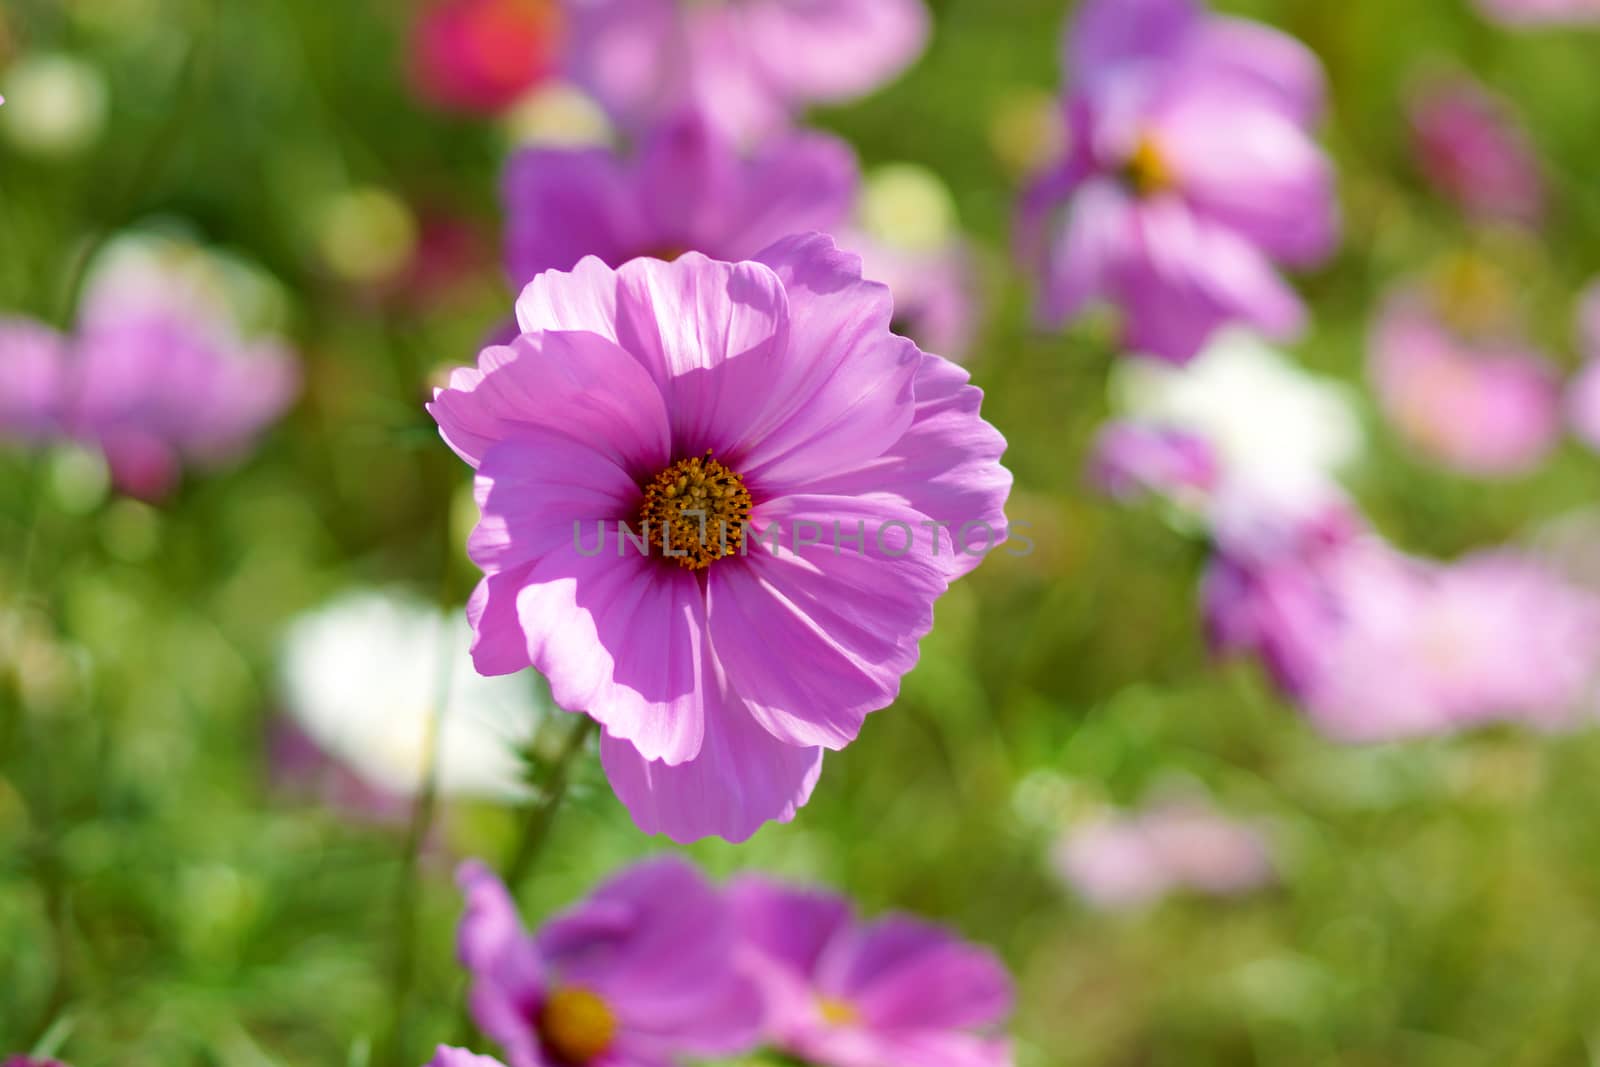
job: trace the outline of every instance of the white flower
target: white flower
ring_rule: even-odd
[[[1221,335],[1190,363],[1180,367],[1145,359],[1120,359],[1112,381],[1113,406],[1133,420],[1192,433],[1210,444],[1220,468],[1220,499],[1246,498],[1292,511],[1335,493],[1337,473],[1359,455],[1364,440],[1353,392],[1348,386],[1310,374],[1250,334],[1231,330]]]
[[[536,699],[532,674],[485,678],[474,671],[469,657],[470,627],[460,611],[446,614],[410,597],[386,592],[360,591],[344,595],[291,623],[283,644],[281,679],[288,710],[318,745],[374,787],[405,796],[420,789],[426,770],[431,719],[441,692],[447,694],[439,735],[437,781],[440,794],[512,799],[525,794],[519,751],[529,743],[546,708]],[[447,656],[448,684],[441,676],[441,657]]]

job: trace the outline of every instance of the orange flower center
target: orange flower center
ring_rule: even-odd
[[[584,1067],[602,1055],[610,1048],[617,1029],[616,1017],[602,999],[588,990],[575,987],[557,988],[544,1002],[538,1018],[538,1030],[544,1046],[560,1063],[574,1067]]]
[[[831,997],[822,997],[818,1002],[818,1009],[822,1019],[828,1025],[834,1027],[848,1027],[859,1023],[861,1018],[859,1010],[851,1003],[842,999]]]
[[[677,461],[656,475],[645,487],[638,519],[648,543],[686,570],[704,570],[717,560],[737,554],[741,550],[753,500],[740,475],[721,464],[709,449],[704,455]]]
[[[1139,197],[1150,197],[1171,189],[1174,184],[1174,176],[1166,159],[1152,135],[1143,134],[1125,165],[1124,177]]]

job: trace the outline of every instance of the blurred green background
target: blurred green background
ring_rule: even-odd
[[[305,358],[304,399],[240,469],[192,478],[160,508],[107,496],[74,456],[0,455],[0,603],[25,594],[20,626],[0,653],[0,1053],[28,1045],[55,1023],[76,1066],[416,1064],[456,1031],[463,977],[453,961],[453,857],[507,852],[520,816],[491,806],[449,805],[425,853],[414,957],[396,923],[405,906],[404,826],[362,825],[273,792],[264,767],[283,623],[352,584],[400,584],[458,606],[476,578],[462,551],[464,468],[441,444],[421,405],[437,368],[467,361],[510,304],[496,261],[495,183],[507,140],[495,124],[440,117],[417,104],[402,75],[408,4],[379,0],[2,0],[0,74],[32,52],[67,52],[94,66],[109,88],[105,132],[81,152],[44,158],[0,139],[0,308],[61,323],[78,261],[103,233],[160,218],[263,265],[283,283],[283,323]],[[843,887],[868,909],[913,908],[997,947],[1020,976],[1019,1060],[1038,1066],[1567,1067],[1600,1061],[1600,738],[1495,732],[1404,746],[1344,750],[1321,740],[1248,669],[1208,663],[1193,601],[1202,552],[1146,513],[1116,510],[1081,487],[1087,443],[1104,413],[1110,334],[1093,324],[1059,336],[1029,327],[1027,283],[1007,258],[1018,133],[1056,86],[1061,0],[945,0],[928,55],[902,80],[864,103],[816,117],[853,141],[865,162],[917,161],[943,177],[983,255],[988,322],[970,362],[1019,481],[1010,512],[1032,523],[1039,551],[1020,561],[1000,553],[948,595],[901,701],[834,756],[802,817],[737,847],[712,842],[689,850],[715,874],[756,867]],[[1340,257],[1304,283],[1315,325],[1296,355],[1319,370],[1359,382],[1367,322],[1385,285],[1463,247],[1484,251],[1516,276],[1539,337],[1570,361],[1570,296],[1600,263],[1598,39],[1575,32],[1510,33],[1484,22],[1464,0],[1258,0],[1221,6],[1268,20],[1309,42],[1330,68],[1334,103],[1326,137],[1340,170],[1348,233]],[[1179,898],[1128,916],[1090,911],[1054,880],[1048,850],[1069,819],[1102,803],[1130,804],[1171,781],[1201,784],[1232,814],[1265,820],[1278,855],[1279,887],[1235,902]],[[1419,71],[1461,65],[1515,100],[1557,186],[1545,238],[1474,235],[1423,191],[1407,157],[1400,95]],[[1351,487],[1382,529],[1404,548],[1440,554],[1505,542],[1592,501],[1600,466],[1572,445],[1536,476],[1490,489],[1411,462],[1373,420],[1370,455]],[[337,270],[338,222],[374,191],[469,223],[480,251],[442,299],[410,301]],[[589,758],[524,903],[533,917],[566,903],[625,860],[667,845],[639,837]]]

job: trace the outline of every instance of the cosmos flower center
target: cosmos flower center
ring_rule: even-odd
[[[658,473],[645,487],[639,514],[640,525],[650,545],[685,569],[704,570],[717,560],[740,552],[753,502],[741,476],[714,458],[711,449],[703,455],[677,461]]]
[[[617,1031],[617,1020],[607,1004],[596,994],[580,987],[565,987],[557,989],[548,996],[539,1012],[538,1029],[543,1045],[560,1064],[583,1067],[605,1053],[611,1045]]]
[[[818,1010],[823,1022],[830,1026],[839,1027],[853,1026],[860,1021],[860,1012],[854,1005],[843,999],[832,997],[821,997],[818,1002]]]
[[[1175,183],[1173,173],[1160,147],[1152,136],[1147,133],[1140,137],[1132,153],[1124,165],[1124,178],[1137,195],[1143,198],[1151,197],[1171,189]]]

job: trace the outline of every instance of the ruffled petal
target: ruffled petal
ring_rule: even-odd
[[[642,833],[663,833],[680,844],[715,835],[733,842],[745,841],[767,821],[788,822],[807,801],[821,771],[823,749],[785,745],[761,728],[735,696],[721,695],[708,702],[705,738],[695,760],[674,767],[643,759],[633,746],[604,736],[601,741],[601,757],[609,781]]]
[[[898,694],[900,679],[918,660],[917,642],[932,628],[932,603],[945,591],[950,539],[930,528],[918,529],[924,516],[882,498],[795,496],[757,507],[751,529],[777,538],[777,547],[751,546],[747,558],[712,568],[707,583],[712,644],[730,685],[765,729],[787,744],[840,749],[854,739],[868,713],[891,704]]]
[[[789,357],[763,387],[774,400],[753,428],[745,449],[735,457],[737,468],[764,497],[795,491],[828,472],[878,456],[902,435],[912,420],[913,383],[920,354],[912,343],[889,332],[894,302],[886,286],[862,280],[860,258],[839,250],[830,237],[812,234],[788,237],[762,252],[757,259],[773,268],[788,295],[790,316]]]
[[[651,377],[616,343],[592,332],[568,332],[553,330],[523,333],[509,345],[485,348],[476,367],[456,369],[447,388],[439,389],[427,407],[447,443],[467,462],[476,467],[491,447],[532,427],[563,434],[586,443],[596,454],[607,456],[635,477],[645,477],[669,462],[668,416],[663,398]],[[551,274],[539,278],[571,279],[576,275]]]
[[[1006,539],[1007,521],[1004,510],[1013,477],[999,462],[1006,448],[1005,438],[979,415],[983,392],[970,384],[969,373],[947,360],[925,353],[917,375],[915,417],[906,434],[881,457],[853,470],[839,472],[811,487],[819,494],[850,496],[876,494],[889,496],[953,531],[953,552],[942,556],[952,580],[970,571],[993,549]]]

